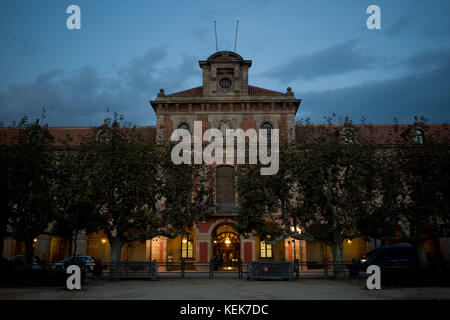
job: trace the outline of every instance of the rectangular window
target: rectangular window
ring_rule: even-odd
[[[187,253],[187,257],[189,258],[193,258],[193,242],[191,241],[188,242]]]
[[[181,249],[181,258],[184,259],[189,259],[194,257],[194,244],[193,237],[191,234],[187,234],[182,236]]]

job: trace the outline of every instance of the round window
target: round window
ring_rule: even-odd
[[[232,83],[230,79],[226,78],[222,78],[224,79],[221,79],[219,83],[220,87],[224,89],[229,88],[230,88]]]

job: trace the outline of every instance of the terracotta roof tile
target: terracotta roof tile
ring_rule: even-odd
[[[165,97],[197,97],[202,96],[203,91],[203,87],[201,86],[177,92],[165,95],[167,96]],[[275,96],[284,96],[285,94],[275,91],[257,87],[249,85],[248,88],[248,94],[251,96],[268,96],[266,95]]]
[[[376,124],[369,126],[354,125],[358,128],[358,136],[363,139],[381,145],[386,144],[407,142],[405,134],[410,126],[406,125],[399,125],[397,132],[392,125]],[[321,135],[322,129],[327,127],[329,125],[296,125],[295,129],[297,141],[303,136],[303,140],[307,143],[312,143],[318,139]],[[430,124],[432,125],[427,125],[424,131],[425,140],[427,137],[433,137],[442,143],[450,143],[450,126],[443,124]]]
[[[86,137],[93,132],[94,127],[49,127],[48,129],[50,134],[53,138],[50,143],[50,146],[56,147],[60,147],[64,145],[64,141],[66,141],[68,146],[77,146],[82,142],[84,137]],[[150,126],[143,126],[141,127],[136,127],[136,129],[141,135],[144,141],[148,143],[156,143],[156,127]],[[13,141],[17,135],[16,132],[20,129],[10,128],[2,128],[0,131],[0,143],[9,143]]]
[[[264,96],[269,95],[284,96],[285,94],[275,91],[257,87],[248,85],[248,94],[251,96]]]
[[[166,95],[168,97],[193,97],[202,96],[203,88],[202,86],[198,87],[197,87],[181,91]]]

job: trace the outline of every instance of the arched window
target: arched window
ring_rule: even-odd
[[[194,241],[193,237],[191,233],[186,233],[182,235],[181,242],[181,258],[184,259],[190,259],[194,257]]]
[[[264,242],[266,241],[261,241],[260,244],[260,257],[263,259],[268,259],[272,258],[272,245],[268,243]]]
[[[414,142],[419,144],[423,144],[424,138],[424,132],[420,129],[416,129],[415,131],[414,138]]]
[[[354,143],[355,139],[356,132],[353,128],[349,127],[345,127],[340,131],[340,135],[342,143],[347,144]]]
[[[261,125],[261,129],[265,130],[265,135],[267,139],[270,139],[271,137],[271,132],[273,128],[272,124],[268,123],[270,122],[266,122]]]
[[[108,133],[105,131],[100,131],[98,134],[98,139],[99,143],[103,143],[107,142],[108,138]]]
[[[184,129],[188,131],[190,131],[190,129],[189,125],[185,123],[181,123],[178,127],[178,129]]]
[[[230,166],[218,166],[216,169],[216,204],[219,206],[218,211],[233,211],[234,209],[235,198],[234,191],[234,168]]]

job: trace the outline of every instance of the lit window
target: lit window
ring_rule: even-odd
[[[265,131],[265,135],[267,139],[270,139],[271,137],[271,132],[273,128],[273,127],[270,123],[266,122],[261,125],[261,129]]]
[[[414,138],[414,142],[419,144],[423,144],[424,136],[424,134],[422,130],[420,129],[416,129],[415,132]]]
[[[182,236],[181,247],[182,250],[181,251],[182,255],[181,256],[182,259],[188,259],[193,258],[194,246],[194,242],[192,234],[188,233]]]
[[[263,258],[272,258],[272,245],[265,242],[266,241],[261,241],[260,248],[260,257]]]

